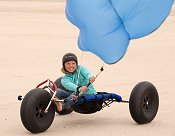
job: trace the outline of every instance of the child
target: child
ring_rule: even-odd
[[[62,61],[63,68],[61,70],[65,75],[62,77],[61,82],[62,84],[68,91],[60,89],[57,90],[56,98],[54,99],[65,99],[67,100],[63,103],[59,102],[55,102],[57,107],[57,110],[60,111],[64,109],[68,109],[69,108],[74,104],[76,99],[79,97],[75,95],[75,92],[78,87],[79,88],[78,90],[79,92],[83,92],[83,95],[93,95],[97,94],[96,90],[94,88],[93,84],[91,84],[87,87],[86,85],[90,82],[92,83],[95,81],[95,77],[86,69],[86,67],[78,65],[78,61],[76,55],[72,53],[68,53],[63,56]]]

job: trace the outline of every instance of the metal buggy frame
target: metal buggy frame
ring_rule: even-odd
[[[99,111],[104,108],[109,106],[113,102],[125,103],[129,103],[129,110],[132,118],[136,123],[141,124],[145,124],[151,122],[155,117],[157,113],[159,105],[159,96],[156,87],[151,83],[147,81],[143,81],[138,83],[133,89],[130,95],[129,101],[125,100],[124,101],[120,95],[114,93],[100,92],[96,95],[85,98],[80,96],[75,104],[69,109],[62,110],[61,112],[57,111],[55,103],[53,99],[55,97],[57,88],[65,89],[61,83],[61,77],[54,82],[48,79],[37,85],[37,87],[29,91],[24,97],[18,95],[18,100],[22,100],[20,111],[21,120],[25,128],[32,133],[40,133],[46,131],[51,125],[55,116],[55,112],[61,115],[69,114],[74,111],[83,114],[90,114]],[[60,102],[64,102],[64,100],[59,100]]]

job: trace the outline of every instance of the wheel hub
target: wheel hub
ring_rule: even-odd
[[[40,104],[37,106],[36,107],[35,111],[36,109],[36,117],[39,119],[43,119],[45,116],[45,111],[44,113],[45,108],[44,104]]]
[[[143,100],[143,108],[145,112],[148,112],[151,108],[152,104],[151,103],[152,101],[150,96],[146,96]]]

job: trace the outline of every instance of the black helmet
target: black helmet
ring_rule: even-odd
[[[64,65],[65,63],[66,62],[71,61],[75,61],[78,65],[78,60],[76,55],[72,53],[68,53],[64,55],[62,59],[62,63],[64,70],[66,70]]]

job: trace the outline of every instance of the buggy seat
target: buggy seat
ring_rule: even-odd
[[[81,97],[77,99],[75,103],[71,108],[76,112],[84,114],[88,114],[93,113],[99,111],[103,108],[103,104],[107,106],[111,103],[115,101],[119,102],[123,101],[122,100],[121,96],[118,95],[114,93],[98,92],[98,94],[94,95],[81,96]]]

